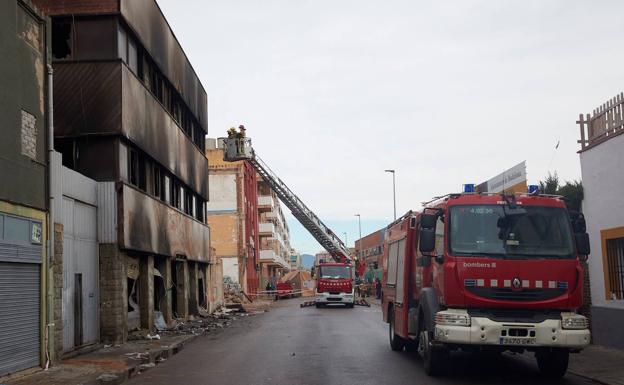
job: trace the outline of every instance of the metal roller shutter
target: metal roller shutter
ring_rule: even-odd
[[[17,371],[39,365],[40,342],[40,264],[0,262],[0,376]]]

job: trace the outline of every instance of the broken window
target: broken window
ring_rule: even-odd
[[[139,157],[137,151],[130,149],[129,166],[129,179],[130,183],[136,186],[138,186],[139,174]]]
[[[153,184],[154,188],[153,192],[155,196],[159,199],[163,200],[164,193],[163,184],[163,178],[162,171],[159,165],[155,164],[154,163],[153,176]]]
[[[138,51],[137,44],[135,39],[129,36],[128,39],[128,61],[127,63],[130,69],[137,75],[138,75]]]
[[[140,328],[140,317],[139,296],[139,292],[138,277],[135,279],[129,277],[127,278],[128,298],[128,331],[136,330]]]
[[[71,19],[58,19],[54,18],[52,24],[52,52],[55,59],[70,59],[72,52],[72,24]]]
[[[120,25],[118,28],[118,40],[117,38],[118,44],[117,43],[118,50],[118,56],[123,62],[128,63],[128,51],[127,34],[124,28]]]

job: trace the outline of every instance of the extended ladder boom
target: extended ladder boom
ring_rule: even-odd
[[[347,248],[340,238],[319,219],[286,185],[255,153],[252,147],[250,138],[223,138],[224,148],[224,161],[233,161],[248,160],[264,180],[273,190],[279,198],[291,211],[295,217],[332,256],[337,261],[350,261],[351,257]]]

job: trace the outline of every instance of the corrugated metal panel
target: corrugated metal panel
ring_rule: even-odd
[[[36,264],[10,263],[0,262],[0,376],[13,372],[39,365],[40,341],[40,267]]]
[[[97,235],[97,211],[96,207],[74,200],[68,197],[63,197],[63,210],[62,214],[64,227],[63,292],[62,310],[63,326],[63,351],[69,351],[78,346],[99,341],[99,257]],[[75,307],[76,299],[75,284],[76,274],[81,274],[82,289],[80,301],[82,305],[81,318],[82,339],[75,335]]]
[[[72,198],[95,206],[97,203],[97,182],[85,176],[66,167],[62,167],[63,194]]]
[[[20,245],[5,243],[0,243],[0,262],[34,263],[42,263],[42,245]]]
[[[97,198],[98,214],[98,239],[100,243],[117,243],[117,195],[115,187],[115,182],[100,182],[97,189],[98,199]]]

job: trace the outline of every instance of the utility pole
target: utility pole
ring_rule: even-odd
[[[348,250],[348,243],[347,232],[343,232],[345,239],[345,245],[347,248]]]
[[[396,197],[395,178],[395,170],[393,169],[386,169],[385,172],[392,173],[393,183],[393,196],[394,214],[394,220],[396,220]]]
[[[361,216],[362,215],[358,214],[353,215],[358,217],[359,239],[360,243],[360,250],[361,248],[362,237],[361,226]],[[355,242],[354,244],[354,249],[355,247]],[[357,256],[357,252],[356,250],[356,254]],[[360,252],[361,254],[361,249]]]

